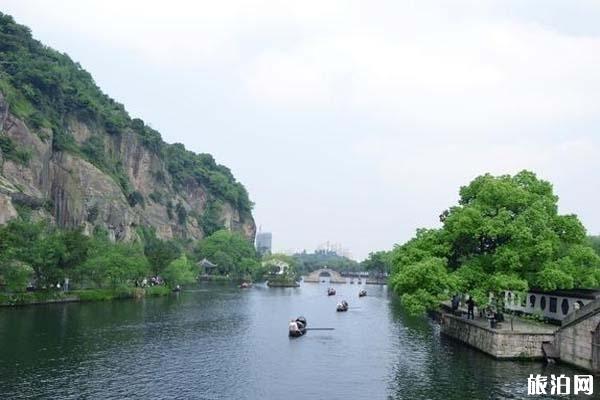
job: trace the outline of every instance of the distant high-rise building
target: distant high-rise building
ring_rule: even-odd
[[[272,233],[268,232],[261,232],[259,231],[256,236],[256,248],[257,252],[261,255],[270,255],[272,248]]]

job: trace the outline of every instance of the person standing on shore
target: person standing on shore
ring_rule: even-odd
[[[472,296],[470,296],[466,303],[467,303],[468,312],[467,314],[467,318],[470,319],[474,319],[474,309],[475,303]]]

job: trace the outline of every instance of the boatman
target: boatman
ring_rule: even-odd
[[[294,333],[298,333],[299,331],[298,323],[294,320],[290,320],[289,329],[290,332]]]

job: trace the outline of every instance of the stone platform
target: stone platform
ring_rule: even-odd
[[[489,321],[485,318],[477,317],[473,319],[467,319],[465,313],[461,316],[454,315],[443,311],[440,316],[441,333],[478,349],[496,358],[503,359],[544,359],[542,344],[554,341],[554,334],[560,327],[535,322],[516,317],[513,320],[511,325],[510,317],[504,322],[498,324],[497,328],[491,329]]]

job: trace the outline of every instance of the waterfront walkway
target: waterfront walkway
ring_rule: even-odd
[[[455,316],[458,316],[466,322],[482,328],[499,332],[504,332],[523,333],[552,334],[557,331],[560,327],[558,326],[541,322],[508,314],[504,314],[505,320],[497,324],[496,328],[492,329],[488,318],[479,316],[479,309],[475,308],[475,319],[467,319],[467,308],[460,306]],[[447,301],[442,303],[444,309],[447,314],[451,314],[451,302]]]

